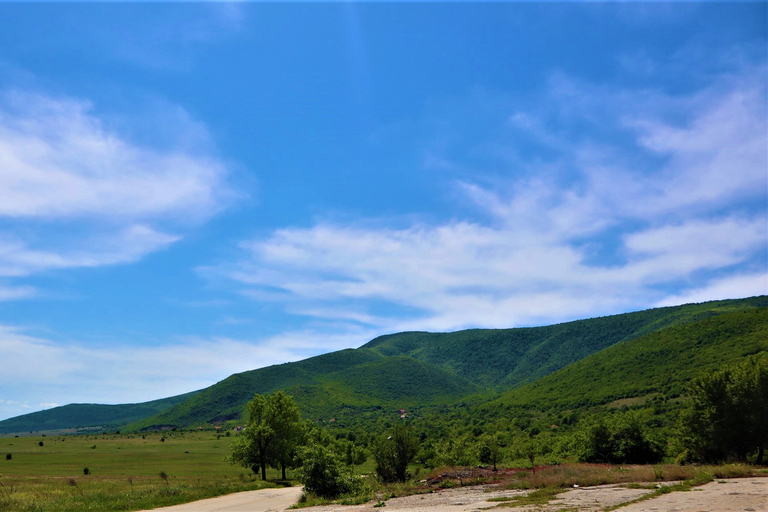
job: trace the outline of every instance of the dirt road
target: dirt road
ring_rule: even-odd
[[[153,509],[153,512],[272,512],[283,511],[297,502],[302,493],[302,487],[295,487],[266,489],[237,493],[175,506]]]

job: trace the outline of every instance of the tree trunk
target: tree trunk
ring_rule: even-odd
[[[764,445],[762,442],[759,447],[758,455],[756,461],[756,465],[762,465],[763,461],[764,453]]]
[[[282,474],[282,480],[287,480],[286,475],[286,466],[285,464],[281,464]]]
[[[261,463],[261,469],[262,481],[266,481],[266,464],[263,460]]]

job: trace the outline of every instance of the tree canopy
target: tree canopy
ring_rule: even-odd
[[[289,466],[294,455],[301,435],[301,425],[300,412],[292,397],[279,390],[276,394],[264,396],[257,393],[247,406],[249,417],[247,426],[233,444],[230,460],[245,467],[250,467],[255,472],[261,469],[262,480],[266,480],[266,466],[281,468],[285,480],[285,469]]]
[[[689,388],[690,397],[686,409],[681,412],[678,425],[679,441],[683,450],[683,460],[716,462],[731,459],[745,461],[754,454],[756,463],[762,465],[765,447],[768,442],[768,357],[764,356],[754,356],[740,364],[707,374],[692,381]]]

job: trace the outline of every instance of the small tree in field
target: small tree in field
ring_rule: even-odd
[[[479,438],[479,461],[483,464],[492,464],[493,471],[497,471],[497,464],[503,461],[505,454],[502,443],[498,435],[484,434]]]
[[[467,434],[449,439],[440,439],[435,445],[435,456],[434,461],[436,465],[448,466],[463,487],[463,481],[461,468],[473,465],[475,462],[475,458],[473,454],[473,443]]]
[[[419,449],[419,439],[414,432],[412,426],[401,423],[396,424],[377,440],[373,448],[373,454],[375,461],[375,470],[383,482],[405,482],[408,478],[407,466],[412,461]]]

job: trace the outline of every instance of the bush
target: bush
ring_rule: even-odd
[[[86,466],[83,470],[83,474],[86,475],[86,476],[90,474],[90,469],[87,467]]]
[[[588,423],[576,436],[577,459],[584,462],[599,462],[641,464],[657,463],[661,461],[664,455],[664,448],[663,443],[649,435],[648,429],[643,425],[637,415],[632,413],[621,415],[615,415],[608,417],[601,416]]]
[[[412,427],[400,423],[395,425],[377,441],[373,448],[373,454],[375,461],[375,471],[382,481],[387,483],[396,482],[405,482],[408,478],[407,466],[412,461],[419,449],[419,440]]]
[[[689,387],[689,396],[686,408],[680,414],[677,427],[676,443],[679,462],[718,462],[731,459],[746,461],[750,455],[755,455],[755,464],[762,464],[768,439],[768,430],[765,426],[768,422],[768,357],[754,356],[739,364],[710,373],[693,380]]]
[[[313,443],[299,450],[299,456],[302,464],[297,472],[298,479],[304,485],[307,492],[313,493],[322,498],[333,499],[343,495],[357,495],[366,493],[368,489],[360,476],[354,474],[352,468],[346,465],[338,455],[325,446]]]
[[[12,455],[13,454],[10,453],[6,454],[6,460],[12,460]]]

